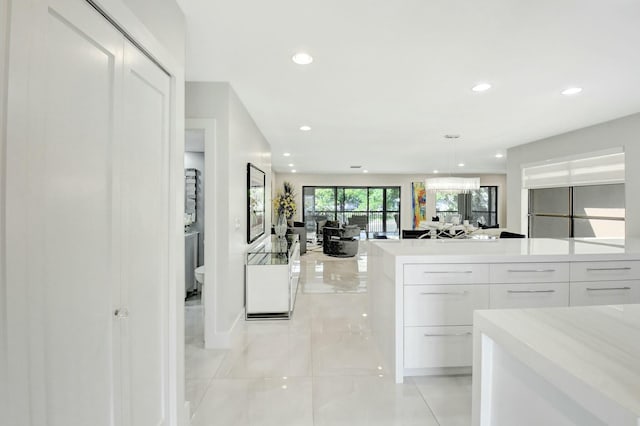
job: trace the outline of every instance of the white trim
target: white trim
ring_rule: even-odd
[[[220,300],[218,284],[225,281],[220,276],[220,269],[217,264],[219,258],[216,254],[225,249],[218,235],[223,228],[217,224],[218,216],[216,208],[209,208],[205,206],[219,206],[219,190],[218,185],[220,181],[217,176],[219,172],[217,164],[220,159],[216,131],[216,119],[209,118],[203,119],[186,118],[185,123],[185,129],[200,129],[204,131],[204,151],[205,173],[204,189],[205,207],[204,220],[205,224],[204,239],[204,264],[205,268],[204,284],[202,288],[203,295],[205,347],[228,347],[223,344],[226,340],[224,332],[218,334],[217,311],[217,304]]]
[[[11,0],[0,0],[0,242],[0,297],[0,413],[4,413],[3,416],[9,416],[8,403],[8,367],[7,352],[8,348],[7,305],[6,269],[5,246],[6,239],[5,228],[6,196],[5,192],[6,182],[6,122],[8,54],[8,49],[10,26],[9,16],[11,5]],[[14,423],[11,418],[5,418],[9,424]]]
[[[183,425],[186,426],[191,426],[191,415],[192,417],[191,408],[191,402],[189,401],[185,401],[184,406],[184,412],[185,416],[183,421]]]
[[[226,349],[231,348],[232,345],[241,332],[242,328],[240,325],[244,322],[245,312],[245,308],[243,307],[238,314],[231,327],[228,331],[212,333],[209,336],[209,338],[206,342],[206,349]]]

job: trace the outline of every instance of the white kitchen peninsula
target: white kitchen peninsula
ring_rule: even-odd
[[[387,366],[393,369],[396,381],[400,384],[405,376],[436,374],[469,373],[472,362],[473,311],[480,309],[491,309],[640,303],[640,245],[638,241],[577,239],[512,239],[470,240],[383,240],[370,242],[368,253],[368,288],[370,292],[370,314],[373,332]]]
[[[508,425],[529,426],[547,425],[562,426],[594,426],[599,425],[640,426],[640,305],[619,305],[564,308],[497,310],[477,311],[474,320],[473,426]]]

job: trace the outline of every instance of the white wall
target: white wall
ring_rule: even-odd
[[[185,63],[186,31],[186,23],[181,9],[174,0],[122,0],[126,5],[158,40],[174,57],[180,63]]]
[[[224,347],[230,344],[230,335],[244,308],[244,265],[246,252],[249,247],[247,243],[247,201],[246,197],[247,163],[251,162],[266,173],[267,235],[270,229],[271,157],[271,148],[236,94],[228,83],[204,82],[188,82],[186,86],[186,116],[190,119],[215,119],[216,125],[214,170],[207,169],[207,185],[214,181],[215,201],[208,197],[208,207],[206,215],[207,229],[215,235],[215,247],[212,252],[208,235],[205,253],[206,278],[205,289],[205,342],[208,347]],[[209,139],[206,139],[205,154],[208,158],[210,151]],[[208,265],[213,263],[215,267],[211,273]],[[209,221],[210,215],[216,218]]]
[[[198,241],[198,265],[204,264],[204,249],[205,215],[205,153],[201,152],[185,152],[184,159],[185,157],[184,164],[185,168],[192,168],[196,169],[200,172],[197,182],[196,216],[196,223],[190,226],[192,230],[199,232]]]
[[[402,229],[411,229],[413,220],[411,183],[423,181],[428,177],[433,177],[437,175],[429,175],[367,174],[361,173],[333,175],[324,174],[276,173],[276,191],[281,189],[284,181],[291,182],[296,193],[295,197],[297,210],[293,220],[302,221],[302,186],[397,186],[401,186],[401,212],[400,217]],[[506,202],[505,197],[506,175],[473,175],[480,176],[481,185],[498,185],[498,223],[503,227],[506,220]],[[427,219],[436,215],[435,208],[435,197],[427,193]]]
[[[640,237],[640,199],[637,195],[640,191],[640,169],[636,166],[640,158],[640,114],[635,114],[630,116],[518,146],[509,149],[507,153],[507,177],[508,221],[510,230],[514,232],[520,232],[527,229],[527,224],[524,216],[523,204],[522,185],[521,166],[525,164],[596,151],[617,147],[623,147],[625,152],[626,169],[625,184],[626,212],[626,237]]]

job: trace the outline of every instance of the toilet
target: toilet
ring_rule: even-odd
[[[200,290],[204,284],[205,270],[205,266],[203,265],[195,269],[195,278],[198,285],[198,289]]]

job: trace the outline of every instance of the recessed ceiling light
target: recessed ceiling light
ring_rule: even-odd
[[[464,167],[465,165],[465,164],[461,162],[462,163],[458,163],[458,167]]]
[[[446,134],[445,133],[444,138],[449,139],[455,139],[460,138],[460,135],[458,134]]]
[[[492,87],[491,84],[487,83],[480,83],[474,86],[473,86],[471,90],[475,92],[483,92],[491,88]]]
[[[288,165],[289,167],[293,167],[295,165],[293,163],[289,163]]]
[[[368,173],[368,170],[364,169],[363,172],[364,173]]]
[[[296,173],[297,172],[294,168],[293,170],[292,168],[291,173]]]
[[[494,155],[496,156],[494,157],[499,158],[503,158],[504,155],[502,153],[498,153]]]
[[[311,127],[307,125],[303,125],[299,127],[299,130],[306,132],[306,131],[310,131],[311,129]]]
[[[570,95],[574,95],[580,93],[583,89],[579,87],[573,87],[565,89],[561,93],[562,95],[566,95],[566,96]]]
[[[434,175],[435,174],[438,174],[440,172],[437,170],[433,170]]]
[[[289,157],[291,154],[287,152],[286,152],[282,154],[284,155],[282,156]]]
[[[298,52],[292,56],[292,61],[297,64],[300,65],[306,65],[310,64],[314,61],[313,60],[312,56],[304,52]]]

